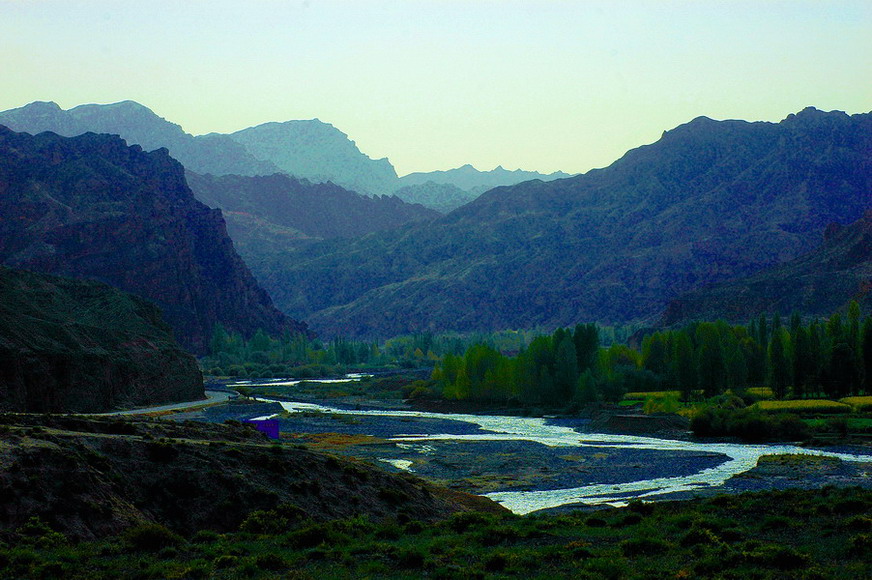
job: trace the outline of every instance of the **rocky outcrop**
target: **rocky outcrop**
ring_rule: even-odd
[[[257,158],[271,163],[286,173],[318,182],[329,181],[362,194],[373,195],[389,194],[397,185],[397,175],[395,169],[386,158],[374,160],[362,153],[348,136],[331,125],[316,119],[266,123],[233,133],[228,136],[243,146]]]
[[[202,378],[195,359],[179,347],[156,305],[98,282],[77,280],[0,267],[0,409],[28,412],[101,412],[144,405],[195,400],[204,397]]]
[[[184,168],[162,148],[149,153],[114,136],[88,133],[69,139],[49,132],[34,136],[0,127],[0,264],[79,278],[94,278],[157,303],[182,346],[197,353],[204,351],[216,323],[248,336],[260,328],[271,334],[306,331],[305,325],[292,321],[275,309],[267,293],[259,287],[234,249],[220,211],[210,209],[195,199],[185,182]]]

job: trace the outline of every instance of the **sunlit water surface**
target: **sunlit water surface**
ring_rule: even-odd
[[[799,454],[833,457],[850,462],[872,462],[872,455],[859,455],[831,452],[788,445],[754,445],[723,443],[702,443],[633,436],[578,432],[569,427],[551,424],[542,418],[489,415],[453,414],[397,410],[365,410],[336,408],[317,404],[259,399],[265,402],[279,402],[288,413],[313,412],[348,415],[421,418],[455,421],[477,425],[485,433],[465,434],[404,434],[389,439],[401,445],[411,442],[456,440],[465,441],[529,441],[552,447],[576,447],[717,453],[727,457],[723,463],[688,476],[654,478],[622,483],[595,484],[563,489],[531,491],[504,491],[484,494],[519,515],[570,504],[596,504],[624,505],[631,499],[642,499],[722,485],[730,478],[754,468],[762,455]],[[380,460],[400,469],[410,469],[411,461],[385,458]],[[269,415],[257,419],[267,419],[276,415]]]

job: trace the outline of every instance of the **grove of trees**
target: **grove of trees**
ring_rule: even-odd
[[[602,400],[617,401],[628,391],[678,390],[683,400],[699,399],[751,387],[770,387],[777,398],[836,397],[872,392],[872,318],[861,319],[859,305],[852,301],[845,318],[836,313],[827,320],[803,321],[796,313],[785,323],[779,315],[762,316],[747,325],[732,325],[723,321],[694,323],[682,329],[659,331],[645,336],[638,350],[618,343],[601,347],[598,328],[593,324],[581,324],[572,329],[558,329],[551,335],[539,335],[515,356],[507,356],[489,345],[473,345],[462,355],[447,355],[435,366],[432,377],[443,397],[491,402],[515,401],[530,405],[565,406]]]

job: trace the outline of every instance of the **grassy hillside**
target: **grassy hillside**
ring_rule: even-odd
[[[287,524],[362,516],[378,521],[404,514],[407,519],[430,521],[471,509],[500,513],[506,510],[488,499],[438,488],[414,477],[389,474],[371,466],[298,447],[273,444],[265,436],[239,423],[212,425],[190,422],[180,423],[141,419],[88,418],[71,416],[37,416],[0,414],[0,532],[7,535],[35,516],[72,539],[93,539],[117,534],[136,525],[156,524],[187,536],[201,530],[220,532],[234,531],[256,510],[279,510]]]
[[[147,301],[97,282],[77,280],[0,267],[0,409],[35,412],[98,411],[156,403],[193,400],[204,397],[202,378],[194,358],[180,349],[157,307]]]

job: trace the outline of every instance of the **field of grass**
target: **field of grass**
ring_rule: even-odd
[[[200,531],[186,539],[158,525],[141,526],[101,541],[72,544],[40,522],[33,521],[19,529],[10,542],[0,544],[0,578],[248,578],[590,578],[657,579],[661,578],[852,579],[869,577],[872,571],[869,555],[872,548],[872,490],[827,488],[814,491],[797,490],[725,496],[704,500],[648,504],[632,503],[628,508],[523,517],[461,513],[432,526],[404,519],[380,523],[354,518],[318,524],[304,522],[292,527],[279,511],[253,513],[235,534]]]
[[[745,390],[748,394],[762,399],[770,399],[774,398],[774,393],[771,388],[767,387],[751,387]]]
[[[842,413],[849,413],[853,410],[850,405],[845,403],[822,399],[800,399],[796,400],[760,401],[751,407],[766,412],[786,412],[800,414],[819,414]]]
[[[850,405],[857,412],[867,412],[872,411],[872,396],[855,396],[853,397],[847,397],[840,399],[840,402]]]

